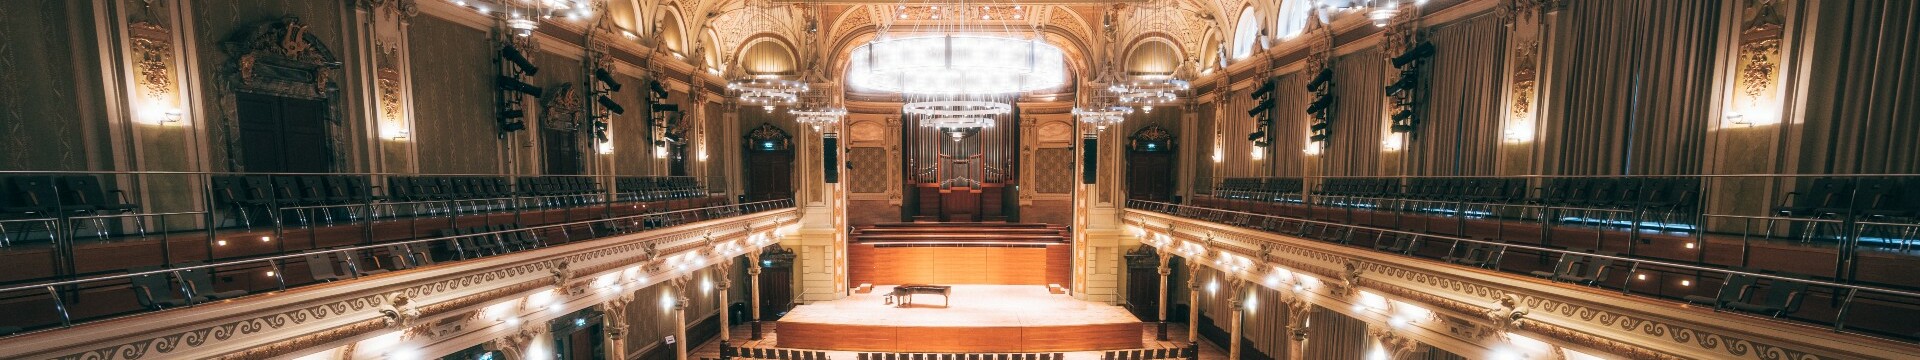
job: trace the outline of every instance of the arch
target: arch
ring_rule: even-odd
[[[1291,39],[1303,33],[1310,18],[1312,4],[1307,0],[1283,0],[1275,14],[1277,19],[1274,32],[1278,39]]]
[[[704,52],[703,67],[710,69],[722,69],[726,67],[725,63],[722,59],[722,54],[718,51],[714,51],[710,49]],[[717,33],[710,28],[702,33],[703,39],[701,43],[706,44],[710,47],[719,46],[718,37]]]
[[[1158,36],[1142,38],[1131,47],[1125,57],[1125,71],[1130,75],[1163,75],[1172,74],[1184,61],[1183,53],[1178,48],[1177,44],[1170,39]]]
[[[684,55],[687,51],[685,23],[676,7],[669,3],[660,5],[661,12],[658,16],[657,27],[660,32],[658,38],[667,49]]]
[[[743,42],[740,48],[736,50],[734,63],[745,73],[751,75],[792,75],[797,73],[798,69],[797,56],[792,45],[776,35],[768,33],[762,33],[754,36]]]
[[[1216,31],[1209,29],[1200,42],[1197,55],[1200,61],[1198,67],[1209,70],[1214,69],[1220,64],[1222,53],[1219,51],[1221,42],[1219,38],[1220,34]]]
[[[1238,19],[1233,40],[1232,57],[1237,60],[1252,55],[1255,49],[1255,44],[1260,31],[1259,21],[1252,6],[1244,7]]]

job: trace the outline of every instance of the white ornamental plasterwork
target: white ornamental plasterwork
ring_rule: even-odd
[[[1122,22],[1125,26],[1121,29],[1122,39],[1135,39],[1153,33],[1162,33],[1170,36],[1181,44],[1182,48],[1190,52],[1201,47],[1199,43],[1207,30],[1210,21],[1197,12],[1161,9],[1145,6],[1131,6],[1128,20]],[[1168,21],[1158,21],[1164,17]],[[1193,54],[1181,54],[1185,56]]]
[[[1275,264],[1331,282],[1343,283],[1459,314],[1500,314],[1511,324],[1493,324],[1491,319],[1479,321],[1491,328],[1519,329],[1561,342],[1599,350],[1630,359],[1676,360],[1686,357],[1659,349],[1688,348],[1692,351],[1724,357],[1754,359],[1829,359],[1858,357],[1845,348],[1822,348],[1788,339],[1766,339],[1743,333],[1738,329],[1716,328],[1710,322],[1686,323],[1595,301],[1582,301],[1560,293],[1538,292],[1503,282],[1445,273],[1404,261],[1379,261],[1297,245],[1283,235],[1130,209],[1125,221],[1142,228],[1159,229],[1178,223],[1184,231],[1174,233],[1175,238],[1195,238],[1186,233],[1206,229],[1215,234],[1213,245],[1220,250],[1254,257],[1242,244],[1267,243],[1263,248],[1275,252]],[[1354,267],[1345,271],[1315,264],[1350,264]],[[1595,334],[1583,329],[1605,329],[1609,334]],[[1365,272],[1367,277],[1347,277],[1353,271]],[[1662,342],[1658,344],[1642,343],[1649,340]],[[1568,327],[1577,323],[1580,329]]]

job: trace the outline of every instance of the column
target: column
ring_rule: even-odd
[[[1226,293],[1230,297],[1228,301],[1230,312],[1230,326],[1229,330],[1230,336],[1228,360],[1239,360],[1241,355],[1242,331],[1242,321],[1245,305],[1245,280],[1236,277],[1226,280],[1228,289]]]
[[[762,340],[761,310],[760,289],[760,281],[759,277],[762,271],[760,263],[760,251],[762,250],[757,248],[747,254],[749,265],[747,269],[747,273],[750,281],[750,302],[748,305],[750,313],[751,336],[750,339],[755,340]]]
[[[719,343],[722,350],[722,359],[728,358],[726,349],[731,346],[730,306],[728,293],[731,286],[731,270],[734,264],[730,257],[717,263],[712,267],[717,277],[715,281],[720,306],[719,323]]]
[[[606,355],[608,359],[626,359],[625,342],[629,325],[625,314],[629,303],[635,298],[634,293],[626,292],[619,297],[602,305],[601,310],[603,314]]]
[[[1368,335],[1378,341],[1387,355],[1386,360],[1397,360],[1412,359],[1417,354],[1424,350],[1419,342],[1409,337],[1405,336],[1390,328],[1381,324],[1369,324],[1368,329]]]
[[[1199,337],[1198,332],[1198,324],[1200,299],[1199,297],[1203,286],[1199,283],[1199,270],[1202,262],[1190,258],[1186,263],[1188,270],[1189,303],[1188,334],[1189,346],[1197,346]]]
[[[688,286],[692,279],[689,273],[672,279],[672,284],[676,297],[673,308],[675,360],[689,360],[686,316],[685,311],[690,300],[688,293]]]
[[[1287,359],[1302,359],[1309,324],[1308,320],[1316,308],[1298,293],[1290,292],[1283,292],[1284,299],[1282,299],[1286,307],[1287,315],[1287,329],[1289,336],[1286,342]]]
[[[1171,272],[1170,261],[1173,255],[1162,253],[1158,254],[1158,268],[1159,280],[1158,297],[1155,299],[1158,304],[1158,309],[1157,318],[1158,322],[1157,329],[1157,339],[1161,341],[1168,341],[1168,302],[1170,301],[1168,283]]]

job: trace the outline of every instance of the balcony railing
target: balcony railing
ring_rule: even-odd
[[[1911,343],[1920,343],[1920,322],[1911,317],[1920,306],[1920,292],[1900,288],[1849,283],[1795,273],[1716,265],[1713,261],[1682,261],[1595,250],[1580,250],[1545,244],[1402,229],[1394,224],[1354,224],[1348,216],[1328,220],[1327,212],[1344,213],[1376,208],[1391,209],[1398,205],[1322,207],[1304,217],[1280,215],[1137,200],[1127,202],[1130,209],[1153,212],[1405,256],[1425,258],[1465,266],[1537,277],[1544,279],[1618,291],[1622,294],[1692,303],[1724,311],[1829,327],[1838,331],[1899,339]],[[1340,199],[1315,199],[1309,195],[1307,203],[1339,203]]]
[[[391,271],[793,206],[790,199],[729,205],[724,197],[709,195],[701,179],[680,177],[436,175],[408,174],[241,174],[179,172],[0,172],[0,205],[0,256],[9,265],[0,282],[0,307],[11,316],[0,323],[0,335],[71,324]],[[444,189],[398,189],[399,179],[447,179]],[[262,185],[258,194],[241,194],[250,187],[221,182],[250,180]],[[328,186],[329,180],[359,178],[359,186]],[[114,199],[88,198],[117,186]]]

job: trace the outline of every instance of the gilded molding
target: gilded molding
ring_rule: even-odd
[[[136,78],[141,87],[142,93],[149,101],[171,103],[170,99],[176,89],[171,71],[174,51],[171,30],[164,25],[146,21],[130,23],[128,27],[131,42]]]

